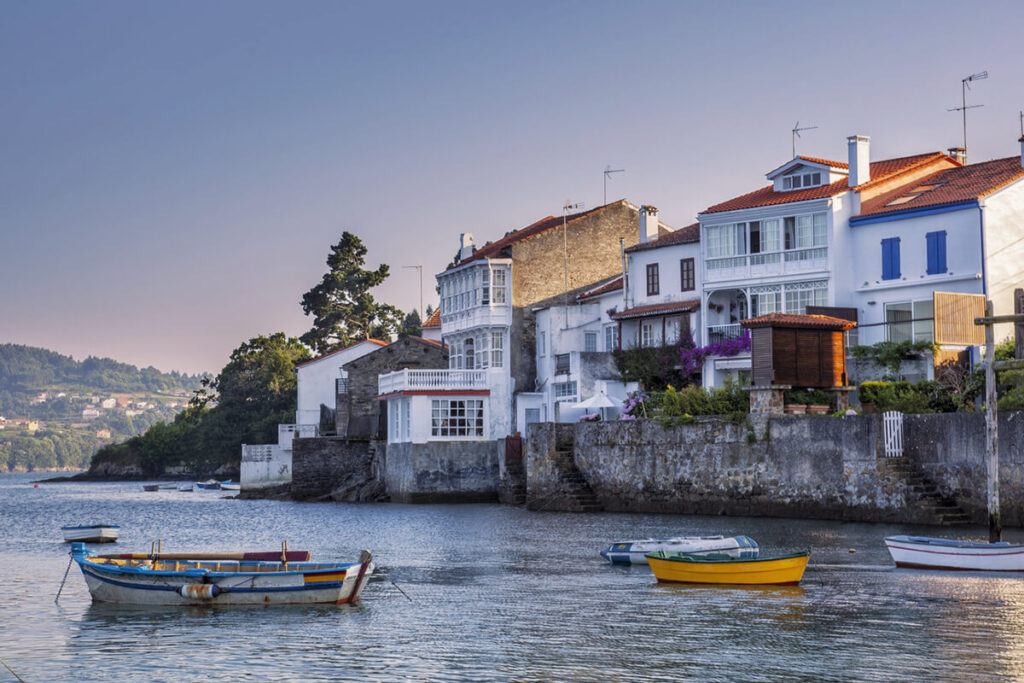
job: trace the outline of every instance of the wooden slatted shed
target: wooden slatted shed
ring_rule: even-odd
[[[795,387],[826,388],[845,386],[847,382],[845,364],[846,354],[844,332],[854,327],[856,323],[831,316],[773,313],[741,321],[741,326],[751,331],[752,382],[753,386],[788,385]]]

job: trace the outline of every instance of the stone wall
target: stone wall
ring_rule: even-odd
[[[883,458],[881,416],[874,415],[840,417],[750,417],[741,425],[717,418],[703,418],[689,425],[663,426],[652,420],[584,423],[573,425],[532,425],[525,455],[529,506],[566,510],[570,488],[560,479],[555,453],[571,449],[577,467],[605,510],[668,513],[751,515],[936,524],[935,511],[922,503],[903,476]],[[987,520],[984,470],[984,419],[982,415],[905,415],[905,460],[934,482],[941,492],[952,497],[976,524]],[[1002,520],[1007,527],[1024,524],[1024,464],[1020,444],[1024,443],[1024,413],[1004,414],[1000,422]]]
[[[489,502],[498,501],[499,465],[499,448],[504,448],[503,440],[496,441],[432,442],[418,444],[405,442],[387,444],[384,468],[384,485],[391,500],[395,502],[422,503]]]
[[[315,438],[295,438],[292,444],[292,459],[293,465],[291,489],[291,497],[295,500],[327,499],[354,502],[381,500],[385,493],[378,474],[379,468],[376,458],[377,444],[368,440]]]

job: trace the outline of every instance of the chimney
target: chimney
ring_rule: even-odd
[[[1020,139],[1019,137],[1019,141],[1021,148],[1021,165],[1023,169],[1024,167],[1024,135],[1022,135]]]
[[[465,260],[473,254],[475,247],[474,241],[472,233],[460,233],[460,246],[459,259],[460,261]]]
[[[948,155],[956,161],[962,165],[966,165],[966,149],[962,147],[952,147],[948,149]]]
[[[855,187],[870,181],[870,167],[869,146],[870,140],[869,136],[854,135],[848,137],[848,161],[849,165],[848,186]]]
[[[639,243],[644,243],[656,240],[658,237],[658,228],[659,224],[657,207],[649,205],[643,205],[640,210],[639,215]]]

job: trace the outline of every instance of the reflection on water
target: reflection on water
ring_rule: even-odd
[[[435,506],[317,504],[230,500],[217,492],[147,493],[130,484],[46,485],[34,490],[25,475],[0,475],[0,573],[8,590],[0,606],[0,656],[27,681],[116,680],[504,680],[527,681],[574,680],[646,681],[709,680],[849,680],[938,679],[1003,680],[1024,675],[1024,581],[1021,577],[894,570],[881,539],[895,533],[936,533],[935,529],[809,521],[654,515],[536,513],[495,505]],[[373,549],[378,567],[358,606],[324,606],[149,608],[92,604],[77,566],[71,570],[58,606],[53,600],[67,564],[67,546],[59,542],[61,524],[116,522],[122,527],[118,551],[144,551],[158,537],[166,549],[276,549],[284,539],[293,548],[309,548],[317,559],[354,560],[361,548]],[[596,553],[612,541],[631,538],[719,533],[751,535],[769,553],[813,547],[811,562],[800,586],[693,586],[657,583],[646,566],[609,566]]]

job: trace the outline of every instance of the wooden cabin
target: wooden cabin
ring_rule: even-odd
[[[847,385],[845,362],[846,354],[844,332],[854,327],[856,323],[831,316],[772,313],[741,321],[741,326],[751,332],[752,386],[788,385],[794,387],[825,389]]]

